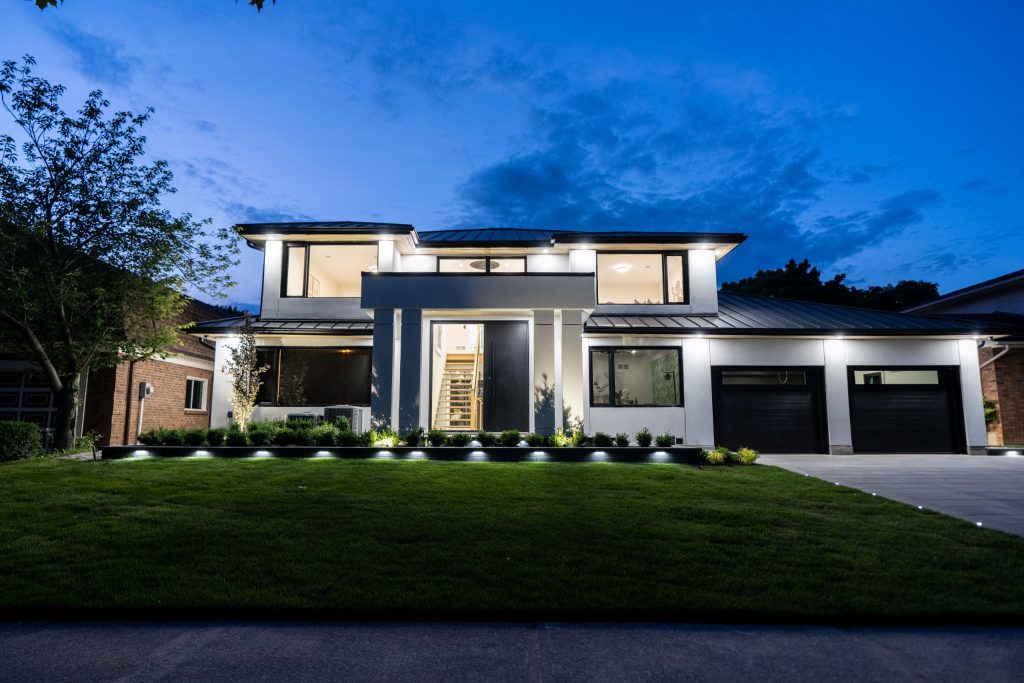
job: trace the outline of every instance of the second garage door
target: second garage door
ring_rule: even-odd
[[[734,448],[745,446],[767,453],[826,453],[825,434],[825,412],[821,368],[803,367],[712,367],[712,393],[716,444]]]

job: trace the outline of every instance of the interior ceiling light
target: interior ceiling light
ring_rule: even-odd
[[[631,268],[630,264],[620,263],[622,264],[617,264],[613,266],[614,270],[620,273],[628,272]]]
[[[482,259],[470,262],[470,267],[477,270],[487,270],[487,264],[486,259]],[[492,264],[492,268],[498,267],[497,264]]]

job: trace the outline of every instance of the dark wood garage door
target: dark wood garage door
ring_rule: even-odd
[[[860,453],[965,453],[958,367],[865,367],[849,368],[849,375],[852,438],[854,451]]]
[[[716,444],[734,448],[745,446],[767,453],[826,453],[825,436],[826,432],[822,374],[820,368],[802,367],[767,367],[753,368],[731,367],[712,367],[712,393]]]

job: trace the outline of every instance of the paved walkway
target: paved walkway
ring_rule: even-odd
[[[811,455],[765,455],[758,461],[866,491],[911,505],[919,506],[989,527],[1024,536],[1024,457],[909,454],[873,455],[845,456]]]
[[[281,680],[548,681],[573,680],[802,681],[1019,681],[1024,667],[1024,629],[909,629],[680,625],[384,623],[368,624],[143,624],[82,623],[78,624],[0,624],[0,681],[277,681]]]

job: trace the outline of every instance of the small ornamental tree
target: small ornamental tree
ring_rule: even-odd
[[[232,386],[232,400],[234,420],[240,431],[244,432],[256,405],[258,393],[263,383],[261,377],[269,368],[269,365],[258,366],[257,348],[250,315],[246,311],[238,345],[230,350],[227,364],[223,368],[224,372],[231,376]]]

